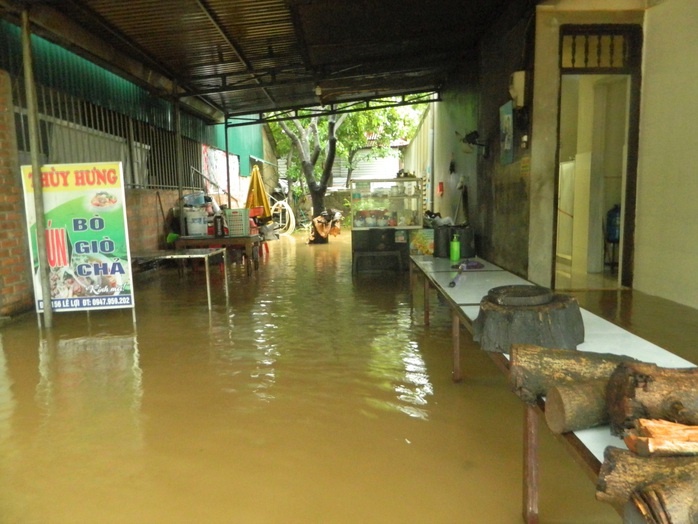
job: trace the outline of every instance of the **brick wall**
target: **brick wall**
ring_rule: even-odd
[[[0,315],[5,316],[29,309],[33,306],[32,279],[24,213],[21,182],[15,132],[15,126],[11,88],[11,78],[6,71],[0,71],[0,250]]]
[[[169,211],[176,203],[179,193],[175,190],[157,190],[135,189],[126,191],[126,204],[130,250],[134,253],[164,248],[164,227],[163,214],[166,218]]]

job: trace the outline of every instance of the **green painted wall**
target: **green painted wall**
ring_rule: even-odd
[[[250,156],[262,159],[264,158],[263,130],[261,125],[250,125],[246,126],[232,127],[228,129],[229,152],[240,156],[240,176],[249,176],[251,171],[250,164]],[[225,136],[224,125],[215,125],[215,146],[221,149],[225,149]],[[231,120],[232,124],[236,120]]]

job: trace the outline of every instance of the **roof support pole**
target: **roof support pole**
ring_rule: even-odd
[[[228,209],[231,209],[231,196],[230,173],[229,148],[229,138],[228,133],[229,131],[228,120],[226,117],[224,126],[225,140],[226,165],[227,187],[227,195]]]
[[[29,15],[28,10],[24,9],[21,14],[22,26],[22,43],[25,87],[27,104],[28,124],[32,166],[32,182],[35,210],[38,268],[41,285],[43,301],[43,320],[46,328],[51,328],[53,324],[53,318],[46,239],[46,223],[44,209],[41,169],[39,122],[36,91],[34,80],[33,61]]]
[[[181,122],[181,112],[179,99],[175,96],[174,100],[175,122],[175,137],[176,159],[176,168],[178,185],[179,207],[180,234],[185,235],[185,221],[183,203],[183,185],[184,169],[183,148]]]

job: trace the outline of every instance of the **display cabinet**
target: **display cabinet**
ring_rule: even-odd
[[[413,177],[399,177],[387,179],[357,180],[351,182],[352,247],[353,273],[368,270],[406,270],[409,266],[409,241],[410,231],[423,228],[423,198],[420,179]]]
[[[421,228],[423,221],[423,198],[420,178],[397,177],[388,179],[354,180],[351,184],[351,208],[352,226],[354,230],[364,230],[374,228],[388,228],[411,229]]]

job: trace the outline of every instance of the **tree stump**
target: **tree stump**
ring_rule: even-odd
[[[532,345],[516,344],[511,347],[510,380],[513,390],[524,402],[531,403],[536,401],[539,396],[545,395],[551,387],[563,384],[574,384],[591,380],[602,379],[607,380],[621,362],[635,360],[629,357],[622,355],[586,352],[552,348],[546,348]]]
[[[619,365],[609,379],[606,401],[610,419],[611,431],[614,435],[622,435],[626,430],[635,427],[635,420],[640,418],[661,419],[688,425],[698,425],[698,368],[662,368],[653,364],[639,363],[625,363]]]
[[[480,311],[473,325],[473,337],[485,351],[509,353],[512,344],[530,344],[551,348],[574,349],[584,341],[584,328],[580,310],[576,299],[567,295],[555,294],[546,288],[527,286],[504,286],[500,288],[493,288],[480,302]]]
[[[596,490],[596,499],[613,505],[615,509],[629,511],[626,505],[630,502],[637,507],[638,500],[642,500],[643,490],[649,500],[661,492],[658,502],[667,510],[672,512],[670,520],[631,520],[625,522],[661,522],[694,524],[696,513],[695,489],[698,484],[698,457],[640,457],[627,450],[609,446],[604,453],[604,461],[600,470]],[[630,515],[633,519],[637,515]],[[634,496],[637,492],[640,496]]]

